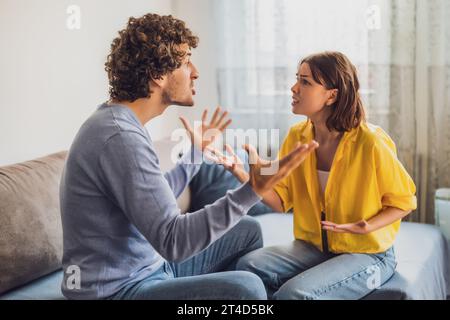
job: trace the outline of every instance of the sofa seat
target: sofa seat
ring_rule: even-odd
[[[449,285],[450,264],[448,242],[437,227],[422,224],[403,222],[395,246],[398,263],[397,271],[389,281],[366,297],[364,299],[403,299],[446,299]],[[57,271],[7,293],[0,297],[0,299],[12,299],[16,300],[27,299],[64,299],[60,290],[62,271]],[[293,223],[291,214],[269,213],[254,217],[261,223],[265,246],[285,244],[293,240]]]

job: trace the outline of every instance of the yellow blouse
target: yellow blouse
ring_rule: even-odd
[[[366,123],[362,123],[359,127],[344,133],[335,154],[324,195],[320,192],[317,173],[315,152],[308,156],[302,164],[276,186],[275,190],[280,197],[285,211],[294,210],[294,235],[296,239],[301,239],[311,243],[322,251],[322,241],[321,214],[323,219],[339,224],[356,222],[363,219],[368,220],[378,213],[383,207],[391,206],[404,210],[414,210],[417,206],[415,194],[416,190],[415,184],[397,157],[395,144],[389,136],[379,127]],[[393,244],[401,222],[400,220],[366,235],[326,231],[328,246],[328,251],[336,253],[378,253],[389,249]],[[296,142],[307,143],[314,138],[312,121],[308,120],[295,125],[291,128],[279,152],[279,158],[287,155],[293,148]]]

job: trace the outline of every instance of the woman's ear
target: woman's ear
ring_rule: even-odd
[[[338,94],[338,89],[332,89],[327,92],[329,92],[329,96],[326,102],[326,105],[329,106],[333,105],[336,102]]]

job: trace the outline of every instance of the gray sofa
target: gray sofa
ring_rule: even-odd
[[[62,275],[61,267],[62,243],[62,234],[59,210],[59,181],[67,152],[61,152],[49,156],[18,164],[0,167],[0,299],[64,299],[60,290]],[[445,299],[449,288],[450,263],[447,241],[440,231],[434,226],[403,222],[395,246],[398,263],[397,272],[387,283],[369,295],[365,299]],[[269,213],[254,217],[262,226],[265,246],[286,243],[293,240],[292,231],[292,214]],[[163,171],[169,169],[171,165],[169,159],[172,143],[166,140],[155,142]],[[184,212],[189,209],[190,193],[189,187],[178,199],[179,206]]]

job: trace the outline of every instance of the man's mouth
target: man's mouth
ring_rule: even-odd
[[[196,93],[196,91],[194,87],[191,88],[192,95],[195,95]]]

